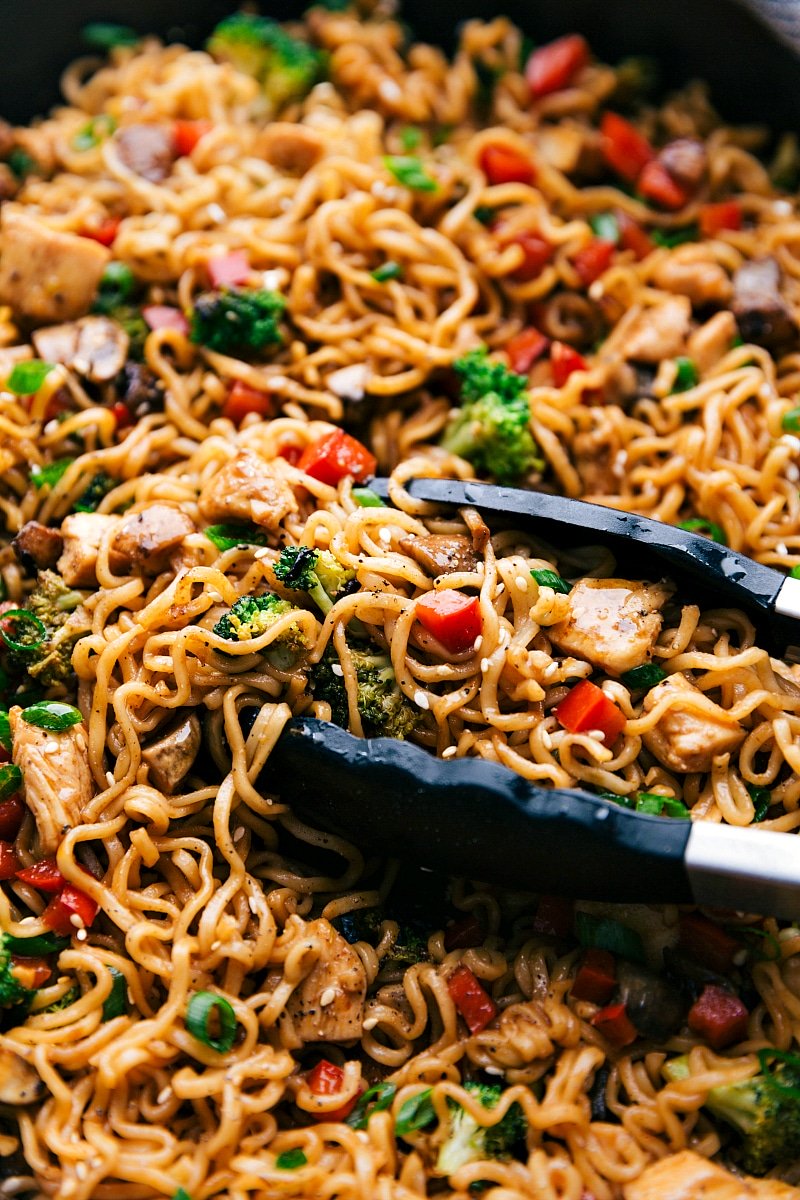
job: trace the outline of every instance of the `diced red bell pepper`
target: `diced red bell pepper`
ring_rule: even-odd
[[[574,901],[568,898],[550,895],[544,895],[540,897],[536,912],[532,922],[532,931],[537,934],[565,939],[570,936],[573,930],[574,914]]]
[[[107,216],[96,225],[86,225],[79,230],[80,236],[93,240],[108,248],[114,243],[121,223],[121,218],[113,216]]]
[[[312,1093],[322,1096],[334,1095],[342,1090],[344,1082],[344,1074],[343,1069],[327,1060],[323,1059],[319,1061],[308,1075],[306,1081]],[[358,1094],[339,1108],[331,1112],[319,1113],[314,1115],[315,1119],[322,1122],[333,1121],[344,1121],[354,1108],[358,1098]]]
[[[293,466],[298,465],[303,453],[302,447],[292,444],[282,446],[278,452],[278,456],[289,462]]]
[[[173,140],[176,154],[180,157],[188,156],[192,153],[200,139],[212,129],[212,122],[205,120],[195,120],[177,119],[173,125]]]
[[[418,599],[415,614],[417,619],[450,653],[459,654],[472,648],[482,629],[479,599],[454,589],[444,589],[427,593]]]
[[[246,283],[251,273],[251,269],[247,252],[243,250],[235,250],[222,254],[213,255],[206,260],[206,269],[212,286],[216,288],[233,287]]]
[[[603,239],[595,238],[588,245],[576,253],[573,262],[576,271],[585,287],[589,286],[607,270],[612,260],[615,248],[614,243]]]
[[[699,912],[682,913],[679,922],[679,934],[678,947],[696,961],[719,973],[724,974],[732,970],[737,955],[742,949],[742,943],[722,927]]]
[[[17,870],[16,877],[26,883],[40,891],[57,895],[65,885],[66,881],[53,858],[41,860],[28,867]]]
[[[515,182],[531,185],[535,182],[537,173],[533,160],[509,145],[491,143],[484,146],[479,155],[478,164],[491,185],[496,185]]]
[[[26,810],[20,794],[16,793],[0,802],[0,838],[7,840],[13,840],[16,836],[22,823]]]
[[[558,341],[553,341],[550,348],[550,358],[554,381],[556,387],[562,387],[575,371],[585,371],[589,368],[584,358],[572,347],[565,343]]]
[[[444,943],[447,952],[457,949],[465,949],[480,945],[484,938],[484,929],[482,923],[473,913],[460,920],[449,925],[445,928]]]
[[[9,762],[11,757],[10,752],[7,748],[0,743],[0,764]]]
[[[553,255],[553,247],[547,240],[532,232],[524,231],[506,239],[505,245],[517,245],[521,247],[523,254],[523,261],[512,273],[512,277],[518,282],[527,282],[538,277]]]
[[[368,477],[374,474],[377,464],[375,456],[361,443],[341,429],[337,430],[305,448],[297,464],[300,469],[311,476],[331,486],[336,486],[345,477],[350,476],[357,482],[362,482]]]
[[[19,862],[13,845],[10,841],[0,840],[0,880],[8,880],[16,878],[19,867]]]
[[[749,1011],[737,995],[710,983],[704,989],[701,995],[689,1011],[687,1022],[692,1031],[706,1040],[713,1049],[721,1050],[745,1038],[748,1030]]]
[[[545,354],[549,346],[549,339],[532,326],[522,330],[511,338],[506,344],[505,349],[512,370],[517,373],[527,374],[535,362]]]
[[[590,56],[590,51],[587,41],[580,35],[574,34],[562,37],[533,51],[529,58],[525,67],[525,76],[534,98],[539,98],[566,87],[587,64]]]
[[[496,1005],[470,969],[461,963],[447,981],[448,991],[457,1009],[465,1021],[472,1034],[480,1032],[494,1019],[498,1010]]]
[[[622,712],[602,691],[598,686],[588,680],[583,680],[569,691],[567,696],[555,707],[555,713],[560,723],[569,731],[575,733],[582,733],[595,730],[603,734],[606,745],[611,746],[625,727],[626,718]]]
[[[619,232],[619,245],[621,249],[632,251],[637,260],[643,260],[656,246],[647,232],[627,213],[618,208],[615,213]]]
[[[11,955],[12,973],[19,983],[30,990],[35,990],[41,987],[52,975],[52,968],[44,958],[38,957],[28,957]]]
[[[223,406],[222,415],[238,426],[247,415],[255,413],[262,417],[272,416],[274,412],[274,406],[272,398],[267,392],[255,389],[237,379],[231,386]]]
[[[663,165],[657,160],[653,160],[645,166],[637,182],[638,191],[648,201],[666,210],[673,211],[680,209],[687,203],[688,197],[687,193],[672,177]]]
[[[111,411],[116,423],[117,429],[123,429],[134,424],[134,417],[127,405],[121,401],[117,401],[112,406]]]
[[[616,968],[613,953],[593,946],[585,950],[581,964],[571,988],[571,993],[574,998],[591,1002],[600,1005],[606,1005],[613,994],[616,984]]]
[[[713,237],[726,230],[738,230],[742,229],[743,214],[740,201],[733,199],[714,203],[705,204],[700,208],[699,221],[700,231],[704,237]]]
[[[189,324],[183,312],[175,307],[166,305],[149,305],[142,309],[142,316],[150,329],[155,331],[164,329],[173,330],[184,335],[189,335]]]
[[[591,1023],[615,1047],[622,1048],[634,1042],[638,1036],[637,1031],[627,1014],[625,1003],[617,1003],[600,1009],[591,1019]]]
[[[619,175],[630,183],[635,183],[643,170],[655,157],[655,152],[648,139],[623,117],[613,112],[605,112],[600,125],[602,154],[608,165]]]
[[[58,895],[53,898],[42,913],[42,921],[52,931],[62,936],[70,936],[79,928],[89,928],[97,915],[98,907],[95,901],[87,894],[68,882]]]

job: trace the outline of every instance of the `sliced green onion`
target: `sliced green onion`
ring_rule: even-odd
[[[746,787],[754,806],[754,813],[753,822],[757,823],[764,820],[772,803],[772,794],[769,789],[753,784],[747,784]]]
[[[621,681],[632,690],[650,689],[666,678],[666,672],[656,663],[646,663],[621,674]]]
[[[23,779],[21,770],[16,764],[10,763],[5,763],[0,765],[0,801],[12,795],[20,789]]]
[[[676,819],[689,819],[690,815],[687,807],[680,801],[672,797],[653,793],[641,792],[636,794],[635,808],[637,812],[659,816],[663,815]]]
[[[743,339],[738,332],[733,338],[731,342],[731,349],[738,348],[745,344]]]
[[[187,1192],[181,1187],[175,1192],[171,1198],[171,1200],[191,1200],[191,1198]]]
[[[109,967],[109,971],[112,977],[112,987],[102,1006],[102,1021],[106,1022],[124,1014],[127,1009],[127,981],[123,973],[113,967]]]
[[[33,653],[43,645],[47,637],[47,631],[45,625],[32,613],[25,609],[14,609],[5,611],[0,619],[0,637],[7,647],[13,651],[24,654]],[[6,627],[8,621],[15,622],[22,627],[22,633],[26,638],[25,642],[11,636]],[[25,634],[26,627],[31,636]]]
[[[201,991],[192,995],[187,1008],[185,1022],[190,1034],[205,1045],[220,1053],[225,1053],[231,1049],[235,1039],[238,1025],[233,1007],[228,1000],[209,991]],[[219,1026],[219,1036],[214,1036],[209,1031],[209,1025],[216,1016]]]
[[[219,550],[226,551],[236,547],[250,545],[265,546],[269,544],[265,531],[253,525],[245,524],[228,523],[208,527],[203,531],[205,535]]]
[[[615,244],[619,242],[620,234],[619,225],[617,219],[613,213],[607,212],[592,215],[589,219],[590,226],[597,237],[603,240],[611,242]]]
[[[136,289],[136,280],[133,272],[127,264],[117,261],[111,261],[106,267],[101,278],[98,291],[93,308],[97,312],[108,314],[131,299]]]
[[[601,790],[596,793],[599,797],[613,802],[627,809],[631,809],[635,808],[635,800],[633,796],[619,794],[609,791]]]
[[[414,156],[391,156],[384,156],[384,164],[386,168],[395,178],[402,185],[416,191],[431,192],[438,190],[438,182],[427,172],[421,159]]]
[[[72,148],[78,151],[84,151],[94,148],[113,133],[117,126],[116,120],[109,114],[100,114],[81,127],[72,138]]]
[[[542,587],[548,587],[557,593],[568,594],[572,591],[571,585],[555,572],[548,569],[533,569],[530,573],[534,580]]]
[[[631,961],[644,962],[645,958],[643,943],[639,933],[611,918],[599,917],[583,912],[577,912],[575,918],[576,936],[583,947],[592,947],[607,950]]]
[[[435,1119],[435,1111],[431,1101],[432,1089],[428,1088],[405,1101],[399,1110],[395,1125],[395,1131],[397,1135],[402,1137],[427,1125]]]
[[[418,148],[422,140],[422,131],[416,126],[405,126],[400,132],[400,141],[405,152],[408,153]]]
[[[107,52],[117,46],[126,46],[135,45],[140,39],[135,30],[128,26],[107,22],[91,22],[82,29],[82,37],[85,43],[91,48]]]
[[[360,507],[385,507],[385,503],[373,490],[368,487],[353,487],[351,491],[351,496]]]
[[[304,1152],[301,1148],[297,1147],[283,1152],[276,1157],[275,1164],[276,1168],[282,1170],[295,1170],[307,1164],[307,1158]]]
[[[22,180],[38,169],[38,164],[32,156],[18,146],[11,150],[7,157],[6,162],[17,179]]]
[[[51,933],[46,933],[29,937],[20,937],[9,934],[4,934],[4,944],[11,953],[26,957],[37,957],[54,953],[58,953],[69,946],[71,940],[66,937],[61,937]]]
[[[800,431],[800,407],[797,407],[784,414],[781,421],[782,427],[784,431],[795,433]]]
[[[662,247],[672,248],[690,241],[695,241],[699,239],[699,228],[695,223],[681,228],[667,230],[655,229],[651,232],[651,237],[655,244]]]
[[[474,209],[473,214],[475,219],[484,225],[489,225],[494,219],[498,210],[490,206],[480,205]]]
[[[40,388],[46,377],[54,368],[54,364],[38,360],[31,360],[16,363],[7,381],[8,389],[18,395],[32,395]]]
[[[769,1087],[783,1095],[800,1101],[800,1088],[793,1087],[782,1083],[780,1079],[771,1069],[771,1060],[777,1059],[788,1064],[794,1072],[800,1072],[800,1056],[794,1053],[773,1048],[765,1048],[757,1051],[757,1055],[765,1081]]]
[[[73,705],[59,701],[45,700],[23,709],[21,717],[29,724],[46,730],[60,732],[80,723],[83,719],[81,712]]]
[[[402,278],[403,272],[402,266],[397,262],[390,260],[380,266],[371,272],[372,278],[377,282],[385,282]]]
[[[792,568],[790,573],[790,577],[794,579],[800,579],[800,566],[796,566]]]
[[[682,356],[675,359],[676,373],[672,389],[672,394],[684,392],[696,386],[699,380],[699,373],[696,365],[693,360],[687,357]]]
[[[4,710],[0,710],[0,744],[5,750],[10,750],[12,742],[9,717],[8,712]]]
[[[387,1082],[382,1082],[372,1086],[362,1094],[353,1110],[346,1119],[345,1123],[357,1130],[365,1129],[373,1113],[385,1110],[389,1108],[397,1091],[397,1085]]]
[[[762,940],[764,946],[769,948],[769,953],[760,949],[753,954],[758,961],[780,962],[782,958],[782,950],[780,942],[775,935],[765,930],[750,927],[736,930],[736,933]]]
[[[695,532],[708,536],[713,540],[723,545],[727,545],[727,538],[724,531],[719,525],[704,518],[694,518],[678,524],[678,528],[682,529],[689,532]]]
[[[54,461],[43,466],[33,465],[30,472],[31,480],[37,489],[46,486],[53,488],[60,480],[71,465],[75,462],[74,458],[66,457]]]

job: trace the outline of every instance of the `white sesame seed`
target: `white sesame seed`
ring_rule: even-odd
[[[425,692],[420,689],[414,692],[414,703],[420,708],[424,710],[429,710],[430,704],[428,697]]]
[[[541,740],[544,747],[548,750],[552,749],[552,739],[548,731],[544,730],[541,735]]]
[[[234,834],[233,839],[234,843],[239,842],[245,835],[245,827],[238,827]]]
[[[257,905],[255,897],[250,896],[248,900],[248,907],[252,914],[256,915],[258,910]]]
[[[792,203],[788,200],[784,199],[780,199],[773,202],[772,207],[773,213],[778,216],[791,216],[793,209]]]
[[[378,88],[379,94],[381,99],[388,103],[397,103],[402,97],[402,90],[395,80],[386,78],[381,81]]]
[[[495,595],[498,596],[502,594],[505,590],[505,585],[502,581],[498,583],[495,591]]]
[[[78,1179],[82,1180],[86,1178],[88,1172],[86,1164],[84,1162],[80,1161],[75,1164],[75,1172]]]
[[[367,1017],[363,1022],[363,1029],[366,1031],[370,1031],[376,1027],[379,1023],[377,1018],[373,1017]]]
[[[592,729],[588,731],[588,736],[601,742],[605,740],[605,734],[602,730],[596,729]]]
[[[70,923],[74,928],[79,929],[83,929],[85,924],[82,917],[76,913],[72,913],[69,918]]]
[[[518,575],[515,579],[515,583],[517,587],[521,590],[526,591],[528,586],[528,580],[524,576]]]
[[[67,801],[72,797],[73,793],[71,787],[67,787],[59,790],[58,795],[59,799],[63,801]]]
[[[59,744],[56,740],[52,740],[47,742],[44,748],[45,752],[49,754],[53,754],[58,752],[59,748]]]
[[[758,392],[759,397],[766,400],[771,399],[774,393],[769,384],[765,382],[760,385]]]
[[[76,936],[78,941],[82,942],[87,940],[87,932],[85,928],[77,929]]]
[[[387,528],[380,528],[378,537],[379,536],[380,540],[386,544],[390,544],[392,539],[392,535],[391,531]]]
[[[475,652],[479,651],[482,645],[483,641],[482,635],[478,635],[473,645],[473,651]]]
[[[106,771],[106,778],[108,785],[113,787],[116,781],[114,775],[111,771]]]
[[[339,677],[343,677],[344,671],[340,663],[333,663],[331,666],[332,673]]]
[[[480,666],[481,672],[486,673],[489,669],[490,663],[488,658],[485,657],[481,659]]]
[[[212,203],[206,206],[206,211],[209,219],[220,224],[226,220],[226,214],[224,209],[217,203]]]
[[[258,560],[262,560],[269,556],[270,550],[266,547],[262,547],[254,552],[254,558]]]
[[[786,466],[785,473],[786,478],[789,482],[796,483],[800,478],[800,468],[796,463],[791,463]]]
[[[222,942],[218,939],[211,944],[211,951],[214,952],[218,951],[222,947]]]
[[[370,374],[368,366],[364,363],[355,363],[332,372],[325,380],[326,387],[340,398],[356,401],[363,399]]]
[[[222,596],[215,589],[209,589],[208,596],[212,603],[222,603]]]
[[[172,1096],[172,1088],[167,1084],[159,1093],[155,1101],[159,1104],[163,1104]]]
[[[498,638],[499,647],[506,647],[510,644],[511,638],[510,632],[506,629],[502,629]]]
[[[546,680],[550,679],[558,673],[559,667],[556,662],[552,662],[543,670],[542,677]]]
[[[326,1007],[334,1002],[336,995],[336,989],[332,987],[328,987],[321,993],[320,1000],[320,1004],[322,1007]]]
[[[445,748],[442,752],[441,758],[445,759],[454,758],[457,753],[457,747],[452,745]]]
[[[262,285],[265,290],[280,290],[285,281],[285,276],[283,271],[279,268],[261,272]]]
[[[784,556],[788,555],[788,548],[784,542],[776,543],[775,550],[780,555]]]

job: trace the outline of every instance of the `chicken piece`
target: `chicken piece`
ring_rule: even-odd
[[[11,542],[11,546],[19,562],[27,569],[35,568],[42,569],[54,567],[63,550],[63,538],[60,532],[44,525],[36,520],[26,522]]]
[[[732,347],[737,334],[736,321],[731,311],[724,310],[717,313],[691,334],[687,346],[688,354],[695,364],[701,376],[714,367]]]
[[[729,303],[732,293],[732,284],[725,270],[709,256],[707,248],[701,244],[679,246],[659,263],[653,274],[653,282],[661,289],[687,297],[694,308],[710,304],[724,306]]]
[[[33,348],[30,345],[26,344],[0,348],[0,380],[5,380],[10,374],[17,363],[31,360],[34,356]]]
[[[271,122],[265,129],[258,140],[257,151],[269,162],[281,171],[291,174],[303,175],[321,158],[324,151],[324,143],[321,135],[314,130],[303,125],[291,122]]]
[[[741,336],[745,342],[758,344],[773,352],[782,353],[794,348],[798,340],[798,325],[789,306],[780,291],[781,274],[778,262],[771,256],[744,263],[736,272],[733,278],[733,301],[731,305]]]
[[[654,728],[642,736],[646,747],[667,769],[682,773],[710,771],[714,757],[735,750],[745,738],[747,732],[723,708],[706,698],[701,691],[682,674],[676,672],[648,691],[643,706],[645,714],[651,711],[666,697],[678,697],[677,702],[665,712]],[[703,700],[702,708],[695,707],[691,701]]]
[[[156,575],[167,567],[171,555],[196,528],[190,517],[177,508],[163,503],[155,503],[136,513],[124,517],[110,544],[109,563],[116,574],[136,570],[149,575]]]
[[[695,192],[703,181],[707,168],[708,158],[705,146],[699,139],[686,137],[674,140],[667,144],[659,153],[657,157],[659,163],[678,184],[691,193]]]
[[[5,1047],[0,1047],[0,1103],[16,1106],[28,1105],[42,1098],[46,1090],[45,1086],[34,1067],[20,1055]]]
[[[37,323],[45,323],[78,318],[86,313],[92,303],[104,270],[111,257],[111,251],[92,239],[54,230],[43,221],[28,214],[4,208],[0,217],[0,231],[2,235],[2,252],[0,256],[0,302],[10,305],[16,314]]]
[[[62,523],[61,530],[64,540],[64,549],[56,565],[58,572],[69,587],[90,587],[96,585],[96,568],[98,552],[102,539],[109,529],[117,524],[118,518],[110,515],[95,513],[74,513],[65,517]]]
[[[549,635],[554,644],[563,652],[592,663],[610,674],[618,675],[646,662],[661,630],[662,618],[659,610],[674,590],[666,583],[641,583],[620,579],[587,579],[579,580],[568,596],[568,615],[550,628]]]
[[[400,541],[400,549],[411,557],[432,577],[444,574],[474,571],[478,562],[469,539],[463,535],[455,534],[433,534],[424,536],[411,536]]]
[[[176,156],[175,138],[169,125],[137,123],[126,126],[116,132],[114,140],[119,158],[130,171],[153,183],[161,183],[170,175]]]
[[[8,712],[12,739],[12,761],[22,770],[25,799],[34,817],[42,856],[53,855],[66,832],[80,821],[81,815],[92,796],[92,778],[89,765],[87,736],[82,722],[60,732],[52,732],[27,723],[21,718],[22,708],[15,706]]]
[[[249,521],[274,530],[288,514],[298,511],[297,501],[291,488],[274,464],[267,462],[254,452],[245,450],[224,465],[203,487],[198,502],[199,511],[205,520],[221,522],[235,520]]]
[[[797,1200],[798,1189],[779,1180],[736,1176],[701,1155],[690,1150],[684,1150],[660,1160],[647,1167],[637,1179],[623,1186],[623,1200],[793,1200]]]
[[[324,1041],[328,1042],[347,1041],[361,1037],[367,981],[364,967],[358,954],[327,920],[321,918],[308,923],[306,930],[307,938],[322,942],[322,953],[310,972],[296,988],[285,1007],[293,1021],[295,1033],[304,1042]]]
[[[579,433],[574,437],[572,449],[575,465],[582,482],[584,495],[610,495],[620,492],[620,479],[615,473],[617,458],[621,448],[618,433],[615,428],[606,425]]]
[[[44,327],[33,333],[32,340],[39,356],[46,361],[63,363],[94,382],[106,382],[114,378],[123,368],[127,358],[130,338],[118,323],[104,316],[87,316],[76,322]]]
[[[201,731],[200,720],[196,713],[192,712],[153,742],[142,750],[142,760],[149,765],[149,779],[151,784],[166,795],[172,795],[191,768],[199,750],[201,741]]]
[[[632,323],[626,331],[624,346],[625,357],[630,360],[660,364],[662,359],[676,357],[683,352],[685,341],[690,331],[691,305],[687,297],[675,295],[645,309]]]

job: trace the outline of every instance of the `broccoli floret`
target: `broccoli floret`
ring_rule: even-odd
[[[741,1166],[751,1175],[762,1176],[775,1167],[796,1159],[800,1154],[800,1062],[793,1057],[787,1061],[780,1059],[749,1079],[711,1089],[705,1102],[705,1108],[735,1128],[741,1137]],[[665,1062],[662,1070],[666,1078],[672,1082],[689,1076],[688,1057],[682,1056]]]
[[[278,324],[286,304],[284,298],[275,292],[264,290],[224,289],[218,292],[201,293],[195,301],[191,319],[191,341],[223,354],[234,354],[260,350],[267,345],[281,343],[282,337]]]
[[[75,503],[74,508],[76,512],[95,512],[107,494],[117,486],[118,481],[104,472],[100,472],[93,477],[86,489]]]
[[[348,942],[367,941],[375,946],[382,935],[382,923],[387,920],[397,920],[398,932],[396,939],[385,960],[388,965],[405,967],[428,959],[427,937],[406,921],[395,917],[381,908],[377,907],[352,911],[334,919],[333,924]]]
[[[327,615],[337,598],[347,594],[355,579],[355,572],[341,565],[330,551],[322,551],[303,546],[287,546],[282,551],[279,559],[274,568],[275,577],[289,589],[304,591],[312,598],[322,612]]]
[[[24,986],[15,975],[11,952],[8,945],[8,937],[5,933],[0,938],[0,1008],[8,1008],[16,1005],[29,1003],[33,995],[32,991]]]
[[[514,1149],[524,1140],[527,1126],[523,1112],[519,1105],[513,1104],[500,1122],[491,1127],[481,1126],[457,1103],[448,1100],[449,1116],[449,1127],[446,1139],[440,1148],[436,1166],[436,1174],[450,1176],[465,1164],[486,1159],[508,1159],[513,1156]],[[473,1093],[484,1108],[491,1109],[497,1105],[502,1093],[501,1086],[470,1083],[465,1083],[465,1089]]]
[[[350,647],[356,675],[358,690],[358,706],[366,737],[383,736],[402,740],[410,735],[419,725],[422,715],[409,702],[398,686],[389,656],[376,650],[359,650]],[[337,656],[331,651],[312,670],[310,683],[315,699],[325,701],[331,706],[331,721],[346,728],[348,725],[348,703],[343,677],[333,669],[339,665]]]
[[[274,20],[249,13],[237,13],[223,20],[215,29],[207,44],[208,51],[218,59],[230,62],[239,70],[257,79],[268,102],[270,115],[289,102],[302,98],[323,75],[325,60],[324,55],[305,42],[291,36]]]
[[[29,596],[25,607],[45,626],[46,637],[38,645],[35,633],[23,631],[19,641],[31,643],[31,648],[23,652],[14,652],[13,657],[33,678],[46,687],[65,681],[72,673],[71,659],[75,642],[90,631],[92,625],[81,606],[83,593],[69,587],[57,573],[51,570],[42,570],[38,573],[36,586]]]
[[[489,361],[485,347],[469,353],[454,363],[455,368],[462,378],[462,406],[445,431],[440,445],[449,452],[467,459],[477,470],[490,475],[500,483],[514,483],[535,467],[542,466],[530,429],[530,413],[527,395],[527,378],[511,371],[503,364]]]
[[[271,592],[256,596],[245,596],[236,601],[229,611],[214,625],[213,632],[219,636],[231,641],[255,639],[263,634],[280,618],[296,610],[291,604]],[[266,651],[267,656],[274,666],[280,669],[288,669],[293,664],[295,656],[306,646],[306,640],[300,627],[293,622],[288,628]]]

